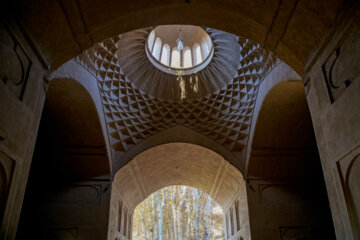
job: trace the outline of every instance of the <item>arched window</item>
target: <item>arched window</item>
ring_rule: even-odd
[[[208,55],[210,51],[206,37],[203,37],[201,41],[201,51],[203,58],[204,61],[205,59]]]
[[[193,66],[192,62],[191,49],[189,47],[185,47],[183,53],[184,66],[182,67],[187,68],[188,68]]]
[[[171,67],[178,68],[180,68],[181,64],[180,66],[180,51],[176,48],[178,47],[174,47],[172,51],[171,62]]]
[[[206,36],[206,39],[209,51],[210,52],[212,44],[212,41],[210,37],[208,36]]]
[[[152,31],[149,36],[148,39],[148,48],[150,52],[152,52],[155,39],[155,33],[156,32]]]
[[[240,229],[240,220],[239,205],[239,200],[236,200],[235,202],[235,206],[236,222],[236,227],[237,225],[236,231],[239,231]]]
[[[161,58],[160,62],[164,64],[165,65],[169,66],[170,64],[170,46],[168,44],[164,44],[163,47],[162,51]]]
[[[124,223],[123,227],[123,231],[122,234],[126,236],[127,232],[127,223],[128,215],[126,210],[124,208],[124,215],[123,213],[124,219],[123,223]]]
[[[158,60],[160,59],[160,56],[162,44],[162,41],[158,36],[155,41],[155,42],[152,52],[153,57]]]
[[[118,208],[118,231],[121,232],[121,227],[122,213],[123,209],[122,207],[122,203],[123,202],[119,201]]]
[[[202,58],[202,54],[201,49],[199,44],[195,44],[194,47],[195,47],[195,51],[194,52],[196,56],[195,62],[195,66],[196,65],[201,63],[203,59]]]

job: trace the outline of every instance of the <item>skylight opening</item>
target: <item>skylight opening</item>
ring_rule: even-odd
[[[213,49],[212,40],[202,27],[187,25],[164,25],[157,27],[149,34],[146,45],[148,56],[153,64],[161,70],[174,74],[176,74],[176,70],[185,70],[185,74],[195,73],[205,67],[210,61],[213,54]]]

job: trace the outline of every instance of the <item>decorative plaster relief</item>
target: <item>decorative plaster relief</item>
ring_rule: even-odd
[[[311,231],[310,227],[306,226],[291,226],[289,227],[281,227],[279,228],[280,234],[280,239],[283,240],[310,240],[311,238]]]
[[[87,205],[100,204],[101,202],[102,185],[70,185],[72,186],[68,186],[64,187],[52,197],[52,203],[56,204],[77,205]]]
[[[2,223],[3,218],[9,193],[11,182],[15,164],[15,161],[14,161],[5,154],[1,152],[0,153],[0,223]]]
[[[0,27],[0,57],[1,55],[0,64],[0,80],[21,102],[23,97],[32,63],[30,59],[23,48],[8,27],[4,25]]]
[[[0,126],[0,142],[4,141],[7,137],[7,133],[6,133],[5,129]]]
[[[356,80],[360,77],[360,25],[358,19],[349,29],[347,32],[327,58],[322,66],[322,70],[325,82],[327,87],[328,93],[331,103],[335,102],[337,98],[341,96],[346,89]]]
[[[349,167],[348,172],[346,179],[346,187],[348,191],[349,195],[349,199],[351,208],[351,212],[353,224],[355,231],[359,233],[360,231],[360,185],[359,181],[360,171],[360,155],[358,155],[358,156],[354,158]]]
[[[312,186],[309,184],[259,184],[259,200],[261,204],[307,204],[311,202],[311,198],[310,200],[308,196],[312,196],[311,192]]]
[[[338,171],[342,182],[342,185],[346,203],[349,217],[354,234],[358,234],[357,237],[359,237],[360,229],[360,187],[359,183],[360,169],[360,146],[359,146],[349,154],[337,162]]]
[[[76,228],[51,228],[47,229],[46,239],[53,240],[77,240],[78,238],[78,229]]]
[[[270,71],[277,61],[275,57],[261,48],[259,44],[255,44],[244,38],[239,38],[240,53],[241,57],[237,74],[226,86],[212,94],[198,99],[184,99],[180,101],[170,101],[151,96],[138,89],[133,83],[123,72],[118,60],[119,53],[117,43],[121,40],[121,35],[101,42],[74,59],[97,78],[107,123],[111,142],[114,149],[120,151],[125,151],[151,136],[164,130],[178,125],[182,125],[200,133],[214,140],[231,151],[240,151],[246,146],[249,129],[259,85],[265,75]]]

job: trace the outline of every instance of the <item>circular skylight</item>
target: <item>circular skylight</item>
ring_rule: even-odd
[[[196,73],[205,67],[210,61],[214,51],[212,41],[208,34],[200,27],[189,25],[161,25],[153,29],[148,36],[146,44],[146,52],[153,65],[165,72],[177,75],[179,72],[183,75]]]

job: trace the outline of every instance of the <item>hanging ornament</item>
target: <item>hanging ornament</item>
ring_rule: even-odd
[[[179,51],[182,51],[184,47],[184,41],[182,37],[181,27],[179,30],[179,37],[176,41],[177,47]]]

